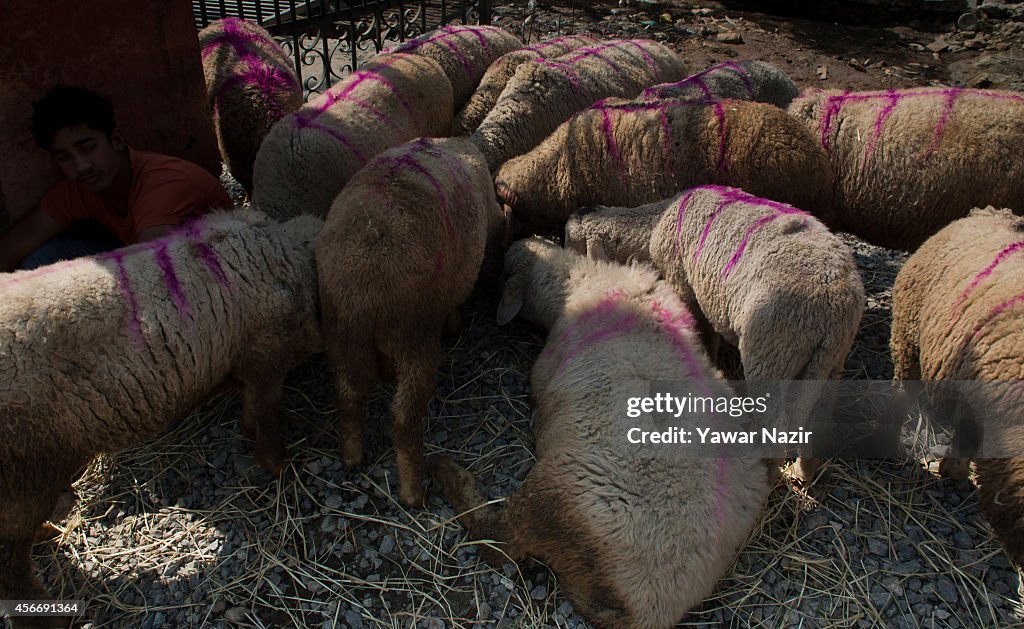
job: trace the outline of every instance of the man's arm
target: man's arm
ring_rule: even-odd
[[[37,205],[20,219],[9,229],[0,235],[0,272],[14,271],[23,259],[62,231],[64,226],[50,216]]]
[[[138,234],[138,242],[145,242],[159,238],[167,234],[176,227],[173,225],[160,225],[143,229]]]

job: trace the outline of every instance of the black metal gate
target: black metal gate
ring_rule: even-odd
[[[200,29],[221,17],[239,17],[259,24],[269,31],[293,59],[306,99],[313,93],[322,92],[383,49],[448,23],[477,24],[490,24],[490,0],[465,0],[449,2],[445,0],[410,2],[384,0],[355,2],[331,0],[192,0],[195,25]]]

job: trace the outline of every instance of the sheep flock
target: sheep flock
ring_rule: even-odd
[[[570,626],[668,628],[707,610],[721,587],[741,578],[743,549],[771,531],[783,504],[812,515],[816,492],[843,468],[823,463],[813,440],[795,448],[685,448],[663,437],[742,424],[750,433],[829,422],[843,410],[816,393],[775,411],[635,411],[631,404],[664,384],[708,399],[733,401],[764,381],[826,386],[867,377],[844,370],[869,300],[853,241],[907,252],[892,293],[893,394],[910,421],[944,427],[948,407],[937,381],[981,383],[981,444],[972,451],[936,452],[943,475],[978,485],[982,511],[1015,564],[1024,567],[1024,458],[1013,457],[1024,440],[1024,388],[1024,94],[948,87],[862,92],[802,90],[780,69],[757,59],[691,69],[673,49],[653,41],[568,37],[528,45],[496,26],[445,26],[385,51],[305,105],[285,56],[259,26],[231,18],[200,33],[211,112],[224,161],[249,194],[248,206],[198,219],[161,240],[0,278],[0,600],[45,600],[92,592],[89,606],[131,612],[158,628],[175,601],[151,604],[130,585],[141,574],[117,575],[79,554],[83,516],[101,506],[127,537],[157,515],[180,514],[182,536],[120,551],[153,558],[150,577],[172,583],[190,609],[179,625],[359,627],[386,620],[359,616],[365,602],[338,584],[371,569],[362,586],[392,606],[392,626],[481,626],[518,615],[517,626]],[[210,407],[232,403],[236,384],[242,393],[238,432],[206,446],[210,457],[239,456],[236,469],[254,484],[244,500],[274,504],[269,518],[232,505],[246,492],[228,480],[131,506],[101,489],[134,474],[124,451],[179,450]],[[513,341],[509,352],[529,373],[528,393],[494,378],[495,398],[461,407],[457,392],[475,375],[453,367],[456,352],[490,361],[473,348],[484,323],[465,306],[483,300],[492,319],[534,342]],[[189,509],[197,500],[220,501],[219,527],[237,517],[249,532],[177,562],[164,551],[189,544]],[[452,584],[470,571],[511,592],[528,580],[525,597],[553,608],[542,619],[500,608]],[[256,619],[264,585],[244,586],[249,598],[225,594],[242,576],[217,567],[217,556],[242,554],[261,568],[257,579],[295,609]],[[383,558],[353,566],[354,521],[379,523],[378,500],[391,504],[404,541],[373,538]],[[514,430],[530,450],[511,478],[498,471],[488,432]],[[831,557],[785,556],[806,577],[849,560],[845,545]],[[210,465],[183,454],[154,486],[189,488],[189,468]],[[451,610],[444,620],[409,611],[408,582],[421,572],[419,589],[438,593],[415,604]],[[66,626],[66,618],[10,617],[13,628]],[[824,519],[842,541],[871,533]],[[337,599],[330,610],[314,613],[310,601],[326,589]],[[376,382],[393,383],[386,413],[374,393]],[[298,423],[296,406],[316,408],[317,424]],[[965,572],[1003,555],[993,544]],[[312,476],[327,492],[305,493],[300,479]],[[923,379],[926,400],[905,395]],[[955,482],[934,480],[928,491],[941,492]],[[808,621],[851,614],[847,606]],[[1003,419],[986,433],[984,418]]]

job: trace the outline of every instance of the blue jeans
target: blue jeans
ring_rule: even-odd
[[[22,270],[29,270],[61,261],[81,257],[88,256],[107,251],[123,246],[104,226],[97,224],[77,224],[73,225],[57,236],[46,242],[39,248],[24,258],[18,268]]]

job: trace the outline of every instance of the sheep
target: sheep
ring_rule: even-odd
[[[606,97],[636,97],[644,88],[656,83],[678,80],[687,74],[680,56],[664,45],[648,40],[619,40],[577,49],[556,59],[538,59],[521,64],[500,95],[494,106],[471,136],[483,152],[492,171],[508,160],[532,149],[573,114]]]
[[[1020,452],[1019,426],[1012,426],[1003,435],[995,430],[1000,419],[1020,420],[1024,407],[1019,384],[1024,377],[1024,248],[1024,218],[1014,215],[1010,209],[989,207],[972,210],[966,218],[956,220],[928,239],[908,260],[896,278],[893,289],[893,319],[890,343],[895,380],[952,381],[982,381],[990,384],[976,388],[974,407],[982,409],[990,433],[985,438],[990,446],[1001,446],[1002,453]],[[1024,563],[1020,540],[1024,530],[1024,508],[1020,459],[977,459],[976,463],[982,508],[1018,563]],[[969,460],[947,458],[940,462],[940,474],[965,479]],[[945,399],[946,392],[932,384],[929,392]],[[1012,385],[998,384],[994,381],[1012,381]]]
[[[643,103],[609,99],[573,116],[534,150],[503,165],[495,180],[498,194],[513,213],[517,233],[562,228],[567,218],[580,207],[597,204],[632,207],[660,200],[698,184],[734,185],[758,196],[785,202],[809,211],[830,226],[832,221],[832,171],[827,157],[812,135],[783,111],[769,104],[740,101]]]
[[[453,126],[453,134],[461,136],[473,133],[482,121],[493,108],[503,90],[521,64],[534,59],[549,59],[561,56],[578,48],[597,44],[598,40],[592,37],[580,35],[572,35],[551,39],[507,53],[491,64],[468,101],[456,115]]]
[[[1024,96],[1016,93],[947,87],[864,92],[808,91],[791,104],[788,111],[820,137],[820,144],[828,154],[836,174],[835,201],[839,228],[876,245],[912,251],[947,223],[966,215],[969,208],[991,204],[1024,211],[1024,188],[1018,184],[1024,176],[1024,160],[1019,149],[1024,140]]]
[[[710,100],[733,99],[770,103],[784,109],[800,94],[800,89],[784,72],[772,64],[758,60],[721,62],[678,82],[658,85],[646,89],[640,96],[641,100],[651,101],[670,98],[682,100]]]
[[[839,376],[854,341],[866,303],[864,289],[850,248],[812,216],[789,205],[755,197],[739,189],[716,186],[699,186],[669,199],[632,209],[602,208],[579,211],[566,223],[565,246],[581,252],[602,252],[613,260],[650,260],[694,310],[705,318],[717,335],[739,350],[745,379],[753,381],[823,381]],[[801,395],[786,417],[793,426],[807,426],[816,400],[815,395]],[[803,457],[793,472],[805,482],[814,475],[818,460]]]
[[[313,240],[323,221],[305,216],[280,225],[253,211],[239,211],[207,215],[161,239],[94,256],[0,276],[0,510],[0,599],[50,599],[31,571],[30,550],[33,538],[77,473],[97,454],[117,451],[147,440],[180,420],[231,375],[243,384],[241,427],[256,440],[256,461],[278,473],[287,455],[281,441],[278,411],[285,373],[321,347]]]
[[[401,501],[415,507],[423,505],[423,427],[441,358],[440,337],[446,320],[468,297],[480,268],[488,236],[503,219],[482,156],[466,138],[421,139],[381,153],[353,177],[335,201],[316,245],[321,299],[323,303],[323,336],[328,359],[334,370],[340,420],[342,459],[348,467],[363,464],[364,404],[375,376],[394,374],[397,386],[392,405]]]
[[[248,194],[252,194],[252,169],[259,147],[271,127],[282,117],[298,109],[303,103],[303,94],[289,58],[264,29],[247,21],[234,18],[226,18],[214,22],[199,32],[203,68],[214,127],[221,154],[230,172]]]
[[[427,33],[391,49],[391,53],[407,53],[425,56],[439,62],[452,86],[454,97],[454,111],[459,111],[471,96],[490,65],[498,58],[523,46],[519,39],[503,29],[492,26],[449,25]]]
[[[597,627],[657,629],[670,627],[710,594],[753,529],[777,473],[777,465],[756,457],[720,457],[721,452],[680,454],[675,445],[635,445],[641,424],[655,430],[715,425],[723,418],[713,414],[649,415],[642,419],[626,417],[626,401],[653,380],[673,380],[699,395],[731,397],[732,392],[699,349],[687,308],[650,267],[618,265],[587,259],[536,237],[514,243],[505,257],[507,278],[498,311],[499,322],[517,314],[550,330],[546,346],[531,372],[536,461],[521,487],[500,511],[487,506],[471,475],[448,458],[437,461],[434,474],[472,538],[500,541],[500,554],[516,562],[532,555],[550,567],[573,606]],[[503,556],[485,551],[486,560],[501,565]]]
[[[284,218],[305,212],[324,218],[338,193],[353,174],[380,152],[421,136],[444,136],[449,134],[454,110],[451,86],[437,62],[427,57],[405,54],[377,56],[315,100],[282,119],[270,130],[257,155],[254,170],[253,204],[260,210],[276,218]]]

